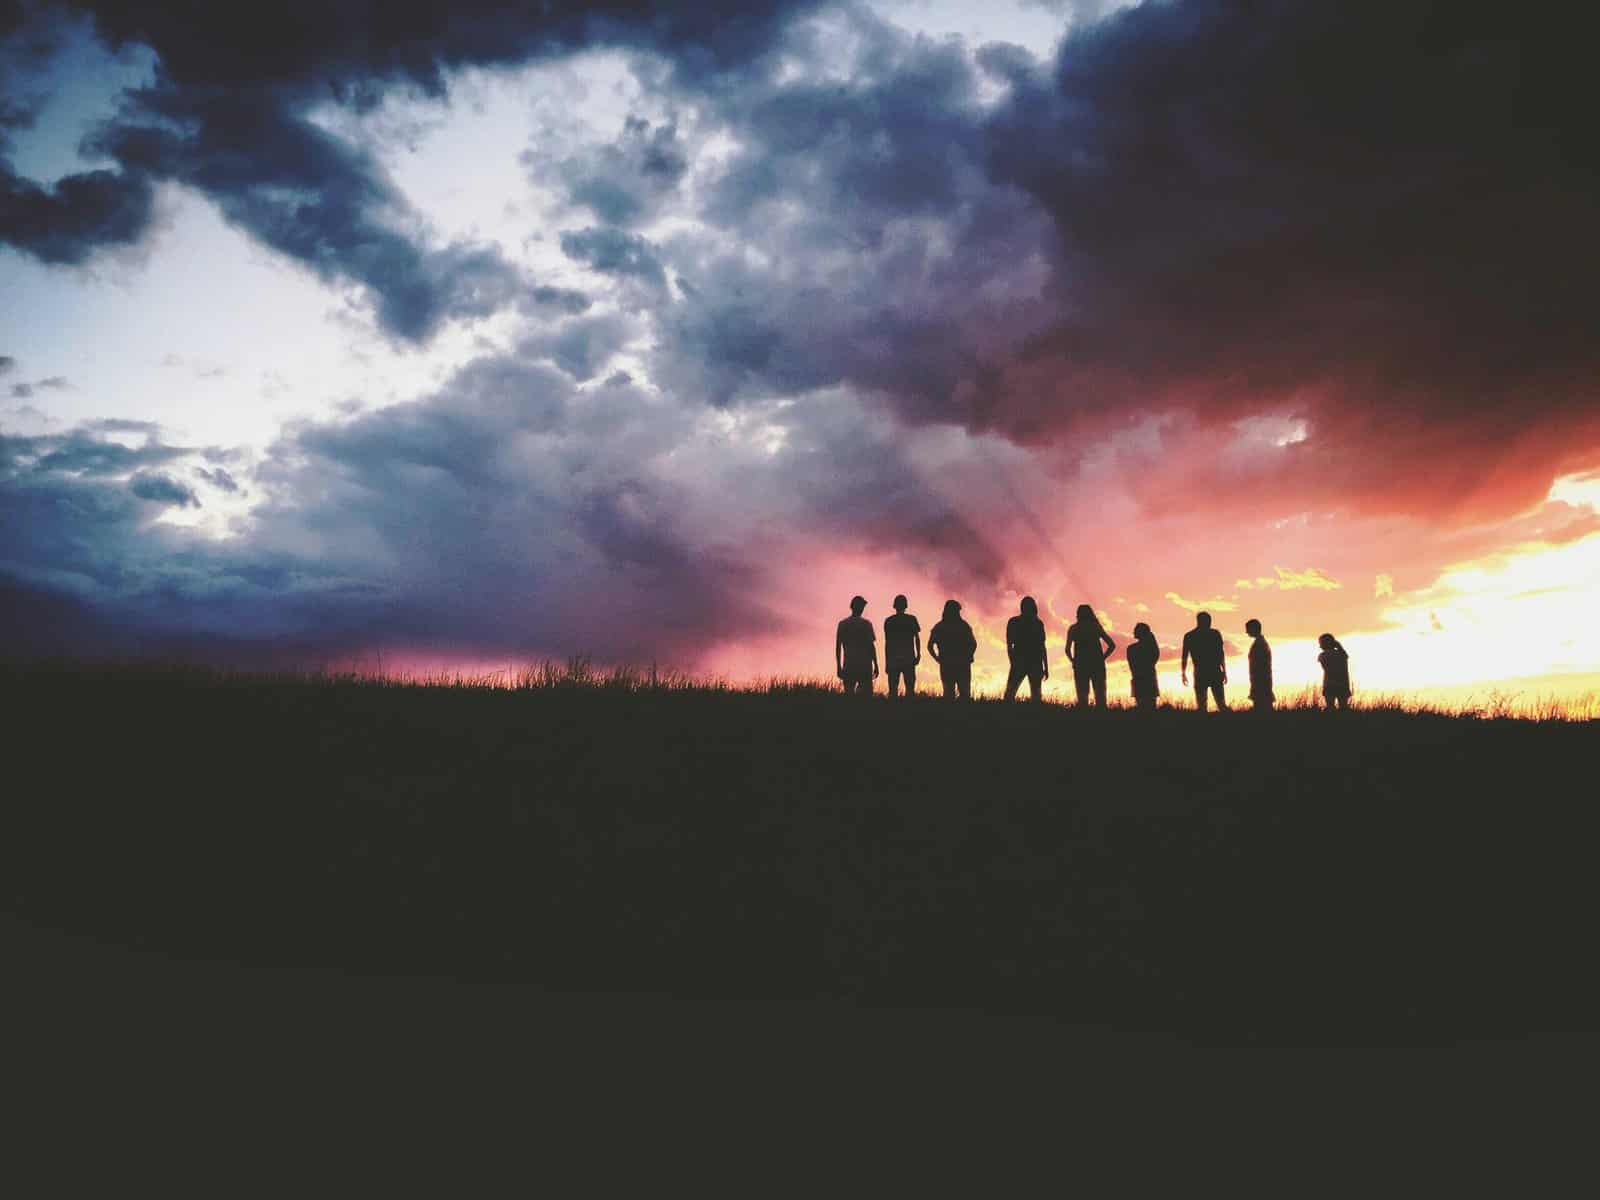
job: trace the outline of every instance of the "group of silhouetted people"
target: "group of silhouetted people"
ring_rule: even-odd
[[[1090,605],[1081,604],[1066,634],[1065,653],[1072,668],[1078,704],[1105,707],[1107,662],[1117,647]],[[1008,619],[1005,637],[1009,668],[1004,696],[1011,701],[1026,680],[1032,700],[1041,700],[1043,683],[1049,676],[1046,630],[1033,597],[1022,597],[1018,614]],[[1204,713],[1213,700],[1219,711],[1228,711],[1225,690],[1228,681],[1225,644],[1209,613],[1196,613],[1196,625],[1182,639],[1181,678],[1188,687],[1192,670],[1196,708]],[[969,699],[977,641],[970,625],[962,618],[960,602],[947,599],[941,620],[928,632],[927,649],[938,664],[945,698]],[[835,648],[836,670],[847,694],[870,694],[880,670],[874,626],[862,615],[868,602],[858,594],[850,602],[851,615],[838,622]],[[893,600],[894,613],[884,621],[884,662],[890,696],[913,695],[923,647],[920,622],[907,611],[907,597],[899,594]],[[1126,650],[1136,708],[1154,710],[1159,697],[1156,667],[1161,650],[1149,625],[1140,621]],[[1252,640],[1248,653],[1251,706],[1258,713],[1274,708],[1272,653],[1259,620],[1250,619],[1244,628]],[[1328,709],[1346,709],[1351,695],[1347,652],[1331,633],[1319,636],[1324,698]]]

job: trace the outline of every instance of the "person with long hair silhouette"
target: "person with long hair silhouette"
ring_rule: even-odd
[[[1317,659],[1323,670],[1323,695],[1328,709],[1347,709],[1352,693],[1348,667],[1348,654],[1340,642],[1330,633],[1323,633],[1317,641],[1321,650]]]
[[[928,653],[939,663],[941,680],[945,699],[970,699],[972,665],[977,646],[976,638],[970,626],[961,616],[961,604],[953,598],[945,602],[941,620],[931,629],[927,644]]]
[[[891,698],[897,696],[900,680],[904,677],[906,697],[914,695],[916,684],[916,668],[920,661],[922,647],[919,622],[915,616],[907,613],[908,600],[904,594],[895,596],[893,603],[894,613],[884,620],[884,662],[888,683],[888,693]]]
[[[1081,603],[1076,610],[1076,620],[1067,630],[1065,652],[1072,666],[1078,706],[1086,705],[1092,688],[1095,706],[1103,708],[1106,702],[1106,660],[1115,649],[1115,643],[1105,631],[1092,607]]]
[[[1248,654],[1249,673],[1251,686],[1250,697],[1255,712],[1271,712],[1275,702],[1273,687],[1272,658],[1270,646],[1263,635],[1261,622],[1257,619],[1251,619],[1246,622],[1245,631],[1253,639]]]
[[[850,602],[851,615],[841,620],[837,627],[835,652],[838,677],[843,683],[846,694],[871,695],[874,681],[879,672],[875,633],[871,623],[861,616],[868,602],[858,594]]]
[[[1129,643],[1126,654],[1131,676],[1132,693],[1137,709],[1148,711],[1155,710],[1159,693],[1156,664],[1160,657],[1159,645],[1148,623],[1141,622],[1134,625],[1133,640]]]
[[[1194,662],[1194,690],[1197,710],[1202,713],[1207,712],[1207,691],[1213,696],[1219,711],[1226,711],[1225,686],[1227,679],[1224,643],[1220,632],[1212,628],[1212,618],[1208,612],[1201,611],[1196,614],[1196,627],[1185,634],[1182,643],[1181,676],[1184,683],[1189,684],[1189,662]]]
[[[1042,681],[1048,678],[1048,669],[1045,626],[1039,618],[1036,601],[1030,596],[1023,596],[1019,606],[1019,613],[1009,619],[1006,630],[1006,642],[1010,666],[1005,692],[1005,700],[1013,700],[1024,678],[1028,680],[1032,701],[1042,700]]]

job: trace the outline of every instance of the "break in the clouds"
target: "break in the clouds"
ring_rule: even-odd
[[[1477,3],[1005,3],[937,17],[962,35],[918,32],[914,4],[320,4],[187,8],[108,2],[0,4],[0,40],[21,84],[0,84],[0,238],[11,255],[90,275],[116,252],[172,253],[164,196],[197,195],[252,244],[340,297],[391,354],[436,364],[408,395],[325,393],[273,438],[225,452],[122,416],[4,436],[2,570],[13,586],[69,598],[104,626],[325,647],[380,643],[469,654],[567,652],[727,663],[728,648],[809,638],[829,623],[813,609],[871,585],[967,595],[982,618],[1032,589],[1070,604],[1120,594],[1110,619],[1258,611],[1281,628],[1307,606],[1364,629],[1453,564],[1522,544],[1569,545],[1595,534],[1594,509],[1551,498],[1551,483],[1600,466],[1593,275],[1599,193],[1581,40],[1557,13]],[[508,166],[516,194],[480,196],[468,171],[455,186],[485,218],[448,231],[408,189],[378,119],[456,120],[467,80],[560,69],[570,91],[559,131],[541,106],[471,154]],[[15,164],[77,43],[150,66],[81,127],[78,169],[35,179]],[[24,399],[59,377],[32,346],[8,346],[6,389]],[[1045,16],[1056,33],[1020,44]]]

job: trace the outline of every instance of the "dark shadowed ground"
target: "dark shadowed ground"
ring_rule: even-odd
[[[1596,724],[1492,721],[1377,713],[1221,717],[867,702],[811,693],[394,687],[119,670],[6,669],[9,773],[0,829],[16,1084],[35,1112],[129,1133],[137,1154],[159,1153],[158,1127],[190,1148],[271,1134],[276,1165],[315,1145],[373,1146],[368,1167],[423,1177],[428,1148],[396,1130],[483,1142],[438,1168],[459,1184],[492,1162],[646,1181],[721,1168],[738,1184],[745,1154],[786,1178],[858,1148],[889,1156],[889,1184],[916,1169],[993,1184],[1045,1149],[1068,1180],[1079,1163],[1109,1159],[1129,1185],[1144,1171],[1272,1173],[1278,1156],[1325,1180],[1315,1144],[1332,1129],[1420,1153],[1434,1172],[1453,1165],[1478,1178],[1555,1167],[1461,1141],[1463,1128],[1487,1124],[1566,1144],[1582,1111],[1555,1098],[1590,1074],[1600,1023],[1593,966]]]

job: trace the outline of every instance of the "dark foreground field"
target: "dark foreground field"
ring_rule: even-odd
[[[1594,778],[1600,726],[1370,714],[1212,717],[1081,713],[1058,707],[865,703],[819,693],[640,692],[556,687],[521,691],[229,679],[203,675],[12,670],[5,678],[13,786],[0,810],[0,842],[9,911],[32,922],[183,956],[601,988],[837,999],[1055,1014],[1123,1028],[1226,1038],[1435,1041],[1505,1033],[1593,1028],[1600,1019],[1600,976],[1591,963],[1600,884]]]
[[[550,1070],[588,1071],[618,1052],[678,1079],[713,1053],[793,1071],[819,1047],[875,1047],[948,1081],[963,1071],[1004,1093],[1003,1062],[1078,1066],[1110,1046],[1484,1047],[1540,1044],[1600,1029],[1594,927],[1600,897],[1594,781],[1600,726],[1375,713],[1144,717],[1022,705],[861,702],[804,691],[756,694],[551,687],[514,691],[15,667],[0,672],[9,729],[0,847],[7,957],[33,983],[14,992],[59,1015],[115,991],[129,1001],[61,1019],[113,1061],[151,1031],[214,1021],[214,1045],[285,1062],[272,1048],[359,1028],[403,1064],[452,1044],[482,1056],[530,1054],[536,1028],[565,1030],[592,1050],[564,1061],[557,1037],[535,1055]]]

